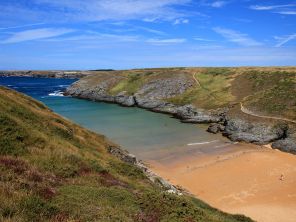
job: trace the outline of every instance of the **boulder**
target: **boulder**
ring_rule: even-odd
[[[183,121],[181,122],[192,123],[217,123],[223,120],[222,116],[219,115],[215,113],[207,112],[209,111],[200,110],[196,109],[193,105],[184,105],[186,106],[179,107],[177,110],[176,117],[180,118]]]
[[[283,139],[276,141],[272,144],[272,148],[279,149],[279,150],[291,153],[296,154],[296,126],[293,127],[291,126],[287,129],[285,137]]]
[[[138,107],[148,109],[154,109],[158,107],[162,107],[165,106],[166,102],[165,102],[158,100],[152,99],[144,97],[144,98],[137,96],[135,96],[135,101]]]
[[[233,141],[242,141],[251,143],[262,144],[267,144],[274,141],[278,140],[284,137],[285,133],[285,129],[280,126],[269,125],[260,123],[252,123],[244,121],[240,119],[230,119],[232,120],[227,120],[226,123],[225,130],[223,131],[223,135],[228,137],[229,138]]]
[[[211,123],[207,130],[207,131],[211,133],[216,134],[225,130],[225,126],[221,124],[215,123]]]
[[[290,138],[292,137],[280,140],[275,141],[277,142],[272,143],[272,148],[281,150],[282,151],[291,153],[296,154],[296,138]]]
[[[116,96],[115,97],[114,99],[116,103],[121,104],[119,105],[130,107],[135,105],[135,100],[133,96],[126,95],[126,92],[122,92],[120,93]]]
[[[136,156],[131,154],[126,151],[121,149],[120,147],[114,146],[111,146],[107,147],[108,152],[125,162],[128,163],[135,165],[137,164],[137,161]]]

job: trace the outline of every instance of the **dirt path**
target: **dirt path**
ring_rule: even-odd
[[[250,115],[256,117],[270,119],[279,120],[294,123],[296,124],[296,121],[294,120],[289,119],[285,118],[276,117],[261,115],[256,114],[244,107],[242,102],[240,102],[240,108],[241,112],[246,113],[244,114]],[[209,92],[209,95],[215,99],[217,99],[207,88],[203,87],[201,83],[196,77],[196,74],[198,73],[193,73],[193,75],[192,76],[197,85],[203,89]],[[245,99],[244,97],[243,101]]]
[[[218,100],[218,98],[207,88],[202,85],[200,81],[196,78],[196,74],[199,74],[197,73],[193,73],[193,75],[192,76],[198,86],[204,90],[207,91],[209,96],[216,100]]]
[[[250,115],[256,117],[270,119],[278,120],[294,123],[296,123],[296,121],[284,118],[276,117],[261,115],[256,114],[244,107],[242,102],[240,102],[240,104],[241,108],[240,108],[242,112],[248,115]]]
[[[200,81],[196,78],[196,74],[198,73],[193,73],[193,78],[199,87],[201,87],[201,84]]]

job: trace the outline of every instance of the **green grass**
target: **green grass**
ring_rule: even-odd
[[[20,210],[21,210],[27,213],[24,214],[25,218],[23,218],[27,221],[31,221],[31,222],[35,221],[37,222],[41,220],[51,219],[52,215],[57,215],[58,211],[59,211],[58,208],[49,202],[36,195],[31,195],[27,197],[25,197],[20,201],[19,206]]]
[[[253,88],[255,92],[254,94],[249,96],[244,103],[247,107],[257,112],[276,116],[280,116],[296,120],[296,82],[296,72],[268,72],[270,73],[262,72],[256,72],[252,71],[254,72],[249,73],[249,79],[251,80]]]
[[[226,68],[211,68],[203,72],[194,74],[196,78],[200,83],[200,85],[197,84],[193,87],[187,90],[185,93],[169,99],[167,101],[178,105],[193,104],[201,108],[209,109],[213,109],[221,107],[226,106],[235,99],[234,98],[231,93],[231,84],[232,76],[233,72]]]
[[[123,162],[108,153],[106,148],[112,144],[105,140],[104,136],[98,135],[68,121],[52,112],[43,105],[28,97],[13,91],[0,87],[0,204],[0,221],[29,221],[78,221],[82,222],[93,221],[229,221],[252,221],[246,217],[226,214],[212,208],[201,201],[188,196],[179,196],[167,193],[156,185],[151,183],[139,169],[132,165]]]
[[[85,79],[81,83],[81,87],[89,89],[95,89],[99,81],[106,81],[106,79],[114,79],[113,83],[109,85],[108,92],[112,95],[116,95],[121,92],[126,92],[127,95],[133,95],[138,92],[144,86],[152,81],[174,78],[181,78],[188,82],[192,82],[194,84],[183,93],[170,98],[163,98],[164,102],[169,102],[178,105],[186,105],[191,104],[198,108],[205,109],[215,109],[228,107],[234,115],[242,115],[239,109],[239,103],[247,97],[249,98],[246,104],[250,109],[255,110],[263,114],[281,116],[295,119],[295,97],[291,98],[295,93],[295,85],[296,67],[239,67],[233,68],[223,67],[183,68],[169,68],[141,69],[104,72],[98,73]],[[201,87],[194,83],[193,79],[193,74],[201,82]],[[145,98],[145,93],[141,94]]]
[[[214,68],[216,67],[213,67],[209,68],[205,68],[207,69],[203,72],[206,74],[212,76],[222,76],[220,75],[224,76],[231,75],[235,74],[235,71],[231,68],[220,67]]]
[[[132,73],[127,76],[126,79],[125,79],[121,81],[111,89],[110,88],[110,93],[113,95],[115,95],[119,93],[119,92],[126,91],[128,95],[132,95],[138,91],[143,84],[144,80],[141,75]],[[149,75],[153,74],[148,72],[147,74]]]

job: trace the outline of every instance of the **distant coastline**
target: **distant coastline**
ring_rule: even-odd
[[[58,71],[60,70],[52,71],[16,71],[10,70],[12,71],[0,71],[0,76],[7,77],[26,77],[45,78],[62,78],[77,79],[85,77],[93,74],[93,72],[91,71]]]

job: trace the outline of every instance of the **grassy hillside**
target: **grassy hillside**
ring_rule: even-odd
[[[121,92],[125,91],[129,95],[133,95],[144,86],[156,80],[181,78],[192,83],[192,86],[187,89],[184,93],[169,98],[165,98],[166,101],[179,105],[192,104],[199,108],[210,109],[215,109],[223,107],[233,107],[235,112],[239,113],[240,101],[244,104],[245,108],[262,115],[269,115],[277,117],[283,117],[296,120],[296,85],[296,67],[241,67],[237,68],[174,68],[131,70],[104,72],[98,72],[94,75],[84,79],[87,83],[85,87],[94,86],[106,79],[114,77],[112,84],[109,84],[109,94],[116,95]]]
[[[296,120],[296,72],[278,71],[265,72],[255,71],[250,71],[246,77],[252,84],[253,93],[243,99],[244,104],[252,110],[258,113],[266,113],[271,114],[275,116],[284,116],[284,117]]]
[[[197,221],[251,221],[243,216],[236,216],[225,214],[210,207],[204,203],[191,197],[169,194],[150,182],[138,168],[123,162],[112,156],[106,151],[108,146],[112,145],[104,136],[98,135],[74,124],[52,112],[42,104],[22,94],[0,87],[0,221],[116,221],[182,221],[186,222]]]
[[[193,104],[198,107],[208,109],[213,109],[221,107],[226,106],[235,99],[231,92],[231,81],[235,78],[235,73],[232,69],[226,68],[208,68],[206,69],[194,69],[190,70],[190,76],[197,81],[193,86],[183,94],[173,98],[168,99],[168,101],[173,103],[179,105]]]

